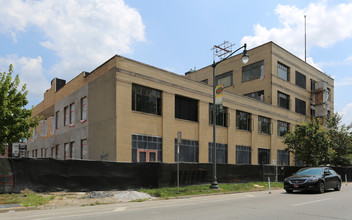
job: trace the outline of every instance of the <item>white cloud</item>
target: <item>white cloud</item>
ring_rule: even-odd
[[[16,41],[17,35],[33,27],[38,28],[45,36],[47,40],[40,43],[44,47],[50,49],[56,52],[62,60],[52,68],[51,73],[60,77],[69,78],[76,75],[84,70],[90,71],[101,63],[115,54],[127,54],[132,52],[131,48],[134,42],[145,41],[145,28],[140,15],[136,9],[131,8],[126,5],[123,0],[107,0],[103,1],[95,0],[63,0],[59,1],[45,0],[29,0],[25,1],[21,0],[0,0],[0,5],[6,5],[6,7],[0,7],[0,31],[10,33]]]
[[[294,6],[284,5],[278,5],[275,10],[282,25],[282,28],[274,28],[268,29],[260,24],[256,24],[254,27],[254,36],[246,36],[242,38],[241,43],[247,43],[250,48],[271,41],[275,42],[286,49],[292,52],[298,56],[304,59],[304,15],[307,15],[307,51],[311,47],[315,46],[324,47],[330,47],[339,41],[352,37],[352,27],[351,23],[352,17],[352,3],[333,5],[328,5],[328,1],[321,1],[314,3],[310,3],[305,9],[300,9]],[[320,68],[320,66],[313,62],[312,58],[306,58],[309,62],[318,68]]]
[[[340,113],[342,116],[342,123],[347,124],[348,124],[352,123],[352,103],[350,103],[348,104],[344,107]]]
[[[32,102],[37,102],[43,98],[43,94],[46,90],[46,89],[50,88],[50,84],[46,78],[43,74],[42,67],[42,59],[40,56],[36,58],[23,57],[19,57],[16,55],[9,55],[6,57],[0,57],[0,68],[1,72],[8,72],[8,68],[11,63],[14,67],[14,75],[19,75],[21,83],[21,85],[26,84],[30,95],[28,98]]]

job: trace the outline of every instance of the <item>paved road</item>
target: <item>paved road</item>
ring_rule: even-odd
[[[282,190],[272,191],[272,195],[267,192],[255,192],[220,195],[194,197],[179,199],[161,200],[141,202],[122,203],[111,205],[105,205],[89,207],[79,207],[65,208],[50,210],[38,210],[0,214],[0,219],[4,220],[35,219],[41,220],[54,219],[60,219],[64,220],[73,219],[87,220],[100,219],[146,220],[151,219],[155,220],[168,219],[196,220],[221,219],[264,219],[272,220],[279,219],[307,219],[311,220],[318,219],[352,219],[352,185],[344,186],[340,192],[330,191],[323,194],[307,193],[298,193],[288,194]]]

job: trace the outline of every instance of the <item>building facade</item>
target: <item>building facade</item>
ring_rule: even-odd
[[[212,70],[211,66],[181,76],[161,69],[116,55],[91,72],[83,72],[69,82],[56,78],[51,83],[51,88],[45,92],[43,101],[33,109],[33,116],[41,116],[40,124],[33,132],[32,138],[28,142],[28,157],[53,157],[59,159],[73,159],[104,160],[122,162],[153,162],[174,163],[176,159],[176,148],[177,133],[182,131],[182,140],[180,148],[180,161],[194,163],[212,163],[212,88]],[[333,79],[272,42],[270,42],[247,51],[251,61],[245,65],[241,63],[241,55],[234,56],[218,65],[216,69],[216,84],[224,84],[223,109],[216,117],[217,163],[240,164],[264,164],[295,165],[294,159],[284,150],[286,146],[282,143],[284,134],[299,123],[313,117],[326,117],[333,109],[333,101],[334,83]]]

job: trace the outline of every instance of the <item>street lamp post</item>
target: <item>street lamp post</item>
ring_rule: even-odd
[[[244,48],[243,52],[242,61],[245,65],[249,60],[249,56],[247,55],[246,44],[243,44],[245,45],[241,47],[236,50],[223,59],[217,62],[216,63],[214,58],[212,66],[213,70],[213,104],[212,108],[213,114],[213,158],[213,173],[212,182],[210,188],[213,189],[219,189],[219,188],[216,175],[216,115],[215,96],[216,91],[215,74],[215,69],[218,64],[228,59],[235,53],[241,49]]]

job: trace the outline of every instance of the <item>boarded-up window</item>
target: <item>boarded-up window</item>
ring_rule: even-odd
[[[197,122],[198,120],[198,100],[193,99],[177,95],[175,97],[175,118],[193,121]]]
[[[295,112],[298,113],[305,115],[306,115],[306,102],[302,100],[296,98],[295,101]]]
[[[81,159],[88,159],[88,144],[87,139],[82,139],[81,142]]]

